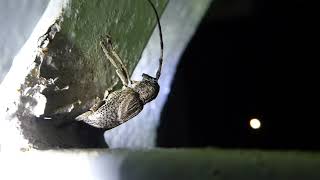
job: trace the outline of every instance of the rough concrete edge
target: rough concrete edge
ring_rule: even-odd
[[[48,30],[60,17],[62,12],[67,9],[69,1],[67,0],[51,0],[48,5],[44,13],[37,24],[32,33],[26,42],[15,57],[13,61],[12,65],[9,71],[0,86],[0,97],[3,101],[0,101],[0,139],[1,151],[12,150],[22,150],[30,148],[29,142],[25,139],[23,137],[19,128],[19,120],[14,114],[18,109],[18,104],[20,96],[23,92],[21,90],[21,86],[25,83],[27,75],[36,67],[36,59],[39,52],[39,38],[43,36]],[[38,103],[36,108],[39,109],[36,111],[43,111],[45,103],[45,98],[44,97],[40,99],[44,100]],[[39,92],[39,94],[36,93],[37,96],[41,96]]]

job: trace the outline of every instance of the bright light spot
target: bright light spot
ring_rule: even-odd
[[[251,118],[250,123],[251,128],[255,129],[259,129],[261,127],[261,123],[260,120],[256,119],[252,119]]]

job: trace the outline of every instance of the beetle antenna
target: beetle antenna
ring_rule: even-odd
[[[161,52],[159,60],[159,65],[158,69],[156,73],[156,79],[158,80],[160,78],[162,65],[163,59],[163,42],[162,33],[159,17],[158,13],[154,5],[151,1],[152,0],[148,0],[148,1],[152,7],[156,15],[158,27],[159,29],[160,42]]]

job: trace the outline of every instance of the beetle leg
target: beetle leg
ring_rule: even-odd
[[[119,79],[115,79],[117,80],[111,85],[113,86],[109,87],[106,91],[105,89],[104,96],[104,100],[107,99],[107,98],[110,93],[111,92],[115,89],[114,88],[118,83]]]
[[[124,86],[128,86],[130,82],[130,80],[128,72],[126,68],[118,54],[115,51],[112,45],[112,41],[110,36],[108,35],[107,34],[106,38],[100,41],[100,46],[102,47],[103,51],[107,58],[112,64],[116,69],[116,72],[121,81]]]

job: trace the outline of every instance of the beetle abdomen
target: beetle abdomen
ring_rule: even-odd
[[[130,88],[126,88],[118,91],[112,92],[105,101],[105,104],[101,106],[98,110],[94,112],[90,111],[92,113],[87,113],[85,117],[81,118],[81,120],[90,125],[98,128],[109,129],[113,128],[125,122],[138,114],[143,108],[143,103],[140,99],[138,93],[134,91]]]

